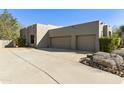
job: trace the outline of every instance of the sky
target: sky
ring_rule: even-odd
[[[115,26],[124,25],[124,9],[122,10],[118,9],[120,10],[114,9],[109,10],[107,9],[9,9],[11,10],[7,10],[16,18],[17,18],[18,21],[24,26],[28,26],[36,23],[43,24],[48,24],[60,26],[67,26],[77,24],[88,22],[92,21],[99,20],[103,22],[112,26]],[[2,11],[4,10],[0,10],[0,13],[4,12]]]

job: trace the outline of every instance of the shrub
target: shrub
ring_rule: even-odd
[[[119,47],[120,45],[121,39],[116,37],[115,39],[115,37],[111,38],[103,37],[99,39],[100,47],[100,51],[107,52],[113,52],[111,51]]]
[[[25,47],[26,40],[22,38],[18,38],[17,41],[17,46],[20,47]]]
[[[107,52],[111,52],[113,49],[112,45],[113,47],[113,39],[112,38],[108,38],[104,37],[105,38],[101,38],[99,39],[100,47],[100,51]]]
[[[115,46],[114,49],[115,47],[115,49],[119,47],[121,43],[121,38],[117,37],[119,38],[115,37],[117,38],[113,38],[114,40],[115,45],[114,43]]]

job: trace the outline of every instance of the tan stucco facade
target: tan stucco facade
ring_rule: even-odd
[[[44,47],[48,47],[48,30],[50,29],[57,28],[57,26],[49,25],[38,24],[34,24],[34,25],[29,26],[20,30],[20,36],[26,40],[26,45],[32,47],[40,48]],[[35,36],[34,37],[34,43],[31,43],[31,35]]]
[[[80,24],[64,27],[60,27],[47,25],[37,24],[30,26],[21,30],[21,36],[26,39],[27,45],[34,47],[40,48],[45,47],[57,48],[72,49],[80,50],[85,51],[99,51],[99,38],[104,36],[109,37],[112,35],[112,31],[111,27],[107,25],[102,22],[98,21],[91,21],[93,22],[89,22],[81,24]],[[30,42],[31,40],[30,35],[34,35],[34,44],[31,44]]]
[[[99,35],[98,37],[99,33],[99,21],[94,21],[96,22],[90,22],[82,24],[75,25],[71,26],[65,27],[60,28],[51,30],[49,32],[49,38],[62,37],[68,36],[72,39],[70,40],[71,44],[71,49],[76,49],[79,47],[76,45],[79,45],[77,39],[78,41],[78,38],[82,36],[82,37],[87,36],[87,37],[90,36],[94,36],[95,42],[94,41],[95,45],[93,50],[98,51],[99,49],[99,40],[98,42]],[[81,45],[83,48],[83,45],[86,45],[86,43],[90,43],[88,39],[88,38],[84,41],[86,41],[85,44]],[[51,40],[50,43],[52,43]],[[79,43],[81,43],[80,40]]]

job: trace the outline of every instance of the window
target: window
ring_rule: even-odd
[[[31,35],[31,44],[34,44],[34,35]]]

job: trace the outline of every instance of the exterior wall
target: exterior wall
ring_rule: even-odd
[[[37,25],[33,25],[29,27],[28,26],[26,33],[27,31],[27,36],[26,37],[28,38],[26,38],[28,42],[26,43],[31,47],[35,47],[37,43],[37,32],[36,34],[37,30],[36,32],[37,28]],[[31,44],[31,35],[34,35],[34,44]]]
[[[84,34],[98,34],[99,30],[99,21],[93,21],[95,22],[90,22],[82,24],[75,25],[71,26],[64,27],[56,29],[49,30],[49,37],[63,36],[67,36],[71,35],[72,36]]]
[[[103,22],[99,22],[99,38],[102,37],[103,37],[103,28],[105,24]]]
[[[34,24],[34,25],[29,26],[26,28],[21,29],[20,32],[20,36],[25,39],[26,39],[26,44],[27,46],[39,48],[48,47],[48,30],[50,29],[57,28],[57,26],[49,25],[38,24]],[[31,44],[31,40],[30,36],[33,35],[34,35],[34,44]]]
[[[100,22],[99,23],[99,37],[111,37],[112,35],[112,27],[108,25],[104,24],[106,23]],[[111,33],[111,35],[108,34]]]
[[[0,48],[11,47],[13,46],[12,41],[13,40],[0,40]]]
[[[81,24],[71,26],[59,28],[57,29],[49,30],[49,35],[50,39],[52,37],[58,37],[67,36],[71,36],[71,49],[76,49],[77,44],[76,46],[76,40],[77,36],[82,35],[94,35],[96,37],[95,40],[96,41],[95,44],[95,51],[99,51],[99,21],[95,21],[93,22],[92,22]],[[50,45],[50,42],[49,43]]]
[[[37,24],[37,40],[36,47],[39,48],[46,48],[47,47],[48,48],[49,47],[48,42],[49,42],[48,37],[48,30],[50,29],[57,28],[57,26],[49,25]]]
[[[104,25],[103,30],[104,36],[109,37],[113,36],[112,35],[112,28],[110,26],[106,25]],[[111,33],[111,34],[110,35],[110,33]]]

